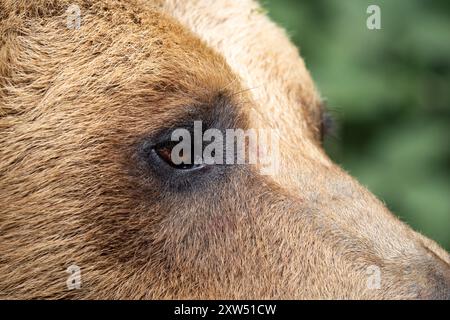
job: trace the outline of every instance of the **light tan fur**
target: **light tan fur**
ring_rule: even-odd
[[[321,100],[300,56],[283,31],[271,22],[254,1],[208,0],[51,1],[0,0],[0,298],[344,298],[348,299],[449,298],[450,271],[448,254],[433,242],[416,233],[393,216],[380,201],[328,159],[319,142]],[[280,136],[281,167],[277,175],[263,176],[252,166],[236,166],[218,179],[192,182],[187,191],[174,191],[151,173],[137,150],[142,140],[174,125],[195,109],[231,120],[226,123],[234,128],[277,128]],[[81,9],[82,24],[78,31],[66,28],[66,8],[77,3]],[[73,264],[81,266],[82,284],[81,289],[68,290],[66,268]],[[377,265],[381,272],[381,289],[367,287],[367,267]]]

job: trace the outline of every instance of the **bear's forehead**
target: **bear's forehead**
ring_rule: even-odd
[[[39,44],[46,44],[59,39],[61,48],[54,48],[60,53],[70,47],[75,50],[98,50],[102,57],[95,57],[106,74],[103,78],[112,83],[106,87],[113,88],[116,84],[108,78],[107,68],[118,67],[109,75],[132,83],[125,87],[135,90],[133,80],[141,84],[150,80],[163,93],[179,93],[177,98],[212,99],[218,91],[225,88],[232,93],[245,91],[252,99],[246,110],[253,127],[269,127],[278,129],[283,137],[294,145],[300,140],[317,134],[320,117],[320,98],[297,50],[290,42],[287,36],[267,18],[258,5],[253,0],[235,1],[228,0],[208,1],[183,1],[171,0],[114,2],[110,1],[98,1],[93,4],[89,1],[61,1],[51,3],[19,1],[12,5],[13,11],[22,10],[26,19],[24,23],[32,33],[33,18],[38,18],[41,29]],[[57,31],[66,23],[67,9],[75,4],[80,6],[81,20],[81,29],[70,33]],[[70,56],[66,66],[78,69],[81,79],[83,70],[90,74],[94,63],[77,51],[78,57]],[[101,61],[106,56],[110,62]],[[51,59],[57,60],[58,54]],[[67,59],[60,54],[61,59]]]
[[[26,87],[29,96],[34,96],[35,103],[22,103],[24,107],[36,110],[39,104],[52,105],[63,104],[73,98],[81,105],[92,104],[92,108],[103,100],[111,105],[110,113],[118,99],[128,98],[123,104],[136,103],[135,108],[154,115],[172,111],[176,104],[180,107],[198,104],[205,104],[215,99],[220,91],[227,89],[231,92],[239,90],[238,82],[223,58],[173,19],[150,6],[138,5],[132,1],[126,2],[97,1],[93,5],[88,1],[76,1],[70,4],[65,1],[57,1],[47,4],[38,1],[29,3],[18,1],[2,9],[5,18],[0,26],[3,31],[1,54],[5,57],[0,64],[0,68],[9,80],[5,90],[11,93],[7,96],[20,98],[14,93],[31,82],[38,85]],[[72,14],[80,14],[79,28],[72,28],[77,23],[68,25]],[[41,100],[43,93],[46,99]],[[57,99],[63,95],[64,99]]]
[[[254,99],[254,125],[277,127],[287,138],[290,134],[303,138],[319,122],[320,112],[320,99],[312,80],[296,48],[290,41],[284,31],[271,22],[257,3],[251,0],[238,1],[220,0],[211,2],[206,0],[192,1],[164,0],[162,5],[163,11],[169,14],[185,27],[193,32],[208,45],[221,54],[233,71],[241,79],[243,87],[248,91]],[[288,133],[285,128],[290,128]]]

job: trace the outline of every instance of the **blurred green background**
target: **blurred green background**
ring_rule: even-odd
[[[450,129],[450,1],[398,0],[375,1],[357,0],[261,0],[262,4],[272,18],[286,29],[291,38],[298,47],[318,87],[338,125],[335,136],[327,139],[325,146],[331,157],[385,202],[388,207],[404,221],[450,250],[450,151],[449,147]],[[372,4],[380,5],[381,13],[381,30],[369,30],[366,26],[366,21],[370,14],[366,13],[367,7]]]

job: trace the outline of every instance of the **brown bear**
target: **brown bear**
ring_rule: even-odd
[[[281,29],[269,20],[255,1],[208,0],[0,0],[0,298],[151,299],[155,298],[300,299],[421,299],[450,297],[450,259],[448,253],[395,218],[382,203],[335,164],[324,153],[320,139],[323,129],[324,105],[297,50]],[[177,165],[172,158],[171,134],[177,127],[190,131],[194,121],[202,121],[203,129],[273,130],[278,136],[279,167],[273,174],[262,174],[258,164],[227,164]]]

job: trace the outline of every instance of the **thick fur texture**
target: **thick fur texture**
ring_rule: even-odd
[[[326,157],[319,142],[321,106],[320,98],[296,49],[281,30],[270,21],[254,1],[208,0],[113,1],[19,0],[0,0],[0,298],[127,298],[334,298],[357,299],[450,298],[450,258],[446,252],[399,221],[372,195]],[[150,168],[142,147],[144,142],[189,120],[199,120],[224,128],[274,128],[280,133],[281,168],[276,176],[264,176],[253,166],[234,166],[213,169],[206,175],[187,178],[180,187],[172,176],[163,175]],[[72,3],[80,6],[82,22],[79,30],[66,28],[66,10]],[[69,290],[66,285],[68,267],[74,264],[81,268],[81,289]],[[367,285],[367,267],[377,265],[381,272],[381,288],[372,290]]]

